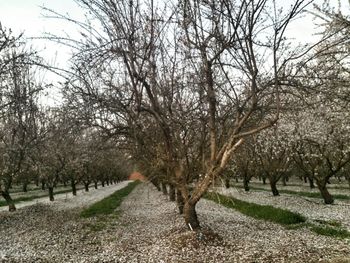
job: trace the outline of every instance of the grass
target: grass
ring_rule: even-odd
[[[310,229],[311,230],[316,233],[320,235],[328,236],[333,237],[344,239],[346,239],[350,238],[350,232],[345,229],[338,227],[324,226],[312,225]]]
[[[130,183],[125,187],[115,192],[111,195],[105,198],[100,201],[95,203],[81,212],[80,216],[84,218],[92,217],[100,215],[107,215],[111,214],[115,211],[117,207],[119,207],[125,197],[135,188],[138,183],[139,185],[139,181],[135,181]]]
[[[330,236],[337,238],[346,239],[350,238],[350,232],[340,226],[342,224],[334,220],[330,221],[320,220],[316,220],[313,222],[306,222],[306,218],[299,214],[283,209],[267,205],[261,205],[247,202],[234,198],[215,193],[208,193],[205,197],[208,199],[213,201],[226,207],[234,209],[248,216],[258,219],[272,222],[277,223],[283,225],[288,229],[299,229],[304,227],[308,227],[312,231],[320,235]]]
[[[235,209],[244,214],[251,217],[268,221],[276,223],[283,225],[291,225],[303,223],[306,221],[306,218],[297,213],[267,205],[260,205],[253,203],[246,202],[235,198],[222,195],[214,193],[210,193],[206,195],[206,198],[222,205],[226,207]]]
[[[283,190],[279,190],[279,193],[301,196],[303,197],[316,198],[322,199],[322,197],[320,193],[316,192],[305,192],[301,191]],[[335,199],[342,200],[350,200],[350,195],[340,194],[332,194],[332,195]],[[272,190],[263,188],[257,187],[250,187],[250,189],[260,191],[270,192]],[[243,186],[242,186],[236,186],[234,187],[243,188]]]

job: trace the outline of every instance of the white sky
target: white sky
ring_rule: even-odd
[[[0,21],[4,27],[12,29],[15,34],[22,32],[28,37],[38,37],[42,36],[43,32],[49,32],[61,35],[65,32],[69,34],[74,34],[74,26],[64,21],[53,19],[44,18],[40,6],[44,6],[64,14],[68,13],[73,18],[80,20],[84,20],[84,14],[81,8],[72,0],[0,0]],[[47,41],[39,40],[33,41],[33,46],[42,51],[42,55],[51,61],[55,60],[63,67],[69,57],[69,49]],[[295,42],[303,42],[310,40],[315,32],[315,28],[312,19],[310,15],[305,18],[299,19],[292,24],[289,31],[291,36],[295,38]],[[278,5],[288,7],[295,0],[276,0]],[[348,0],[340,0],[348,12],[349,9]],[[314,0],[320,4],[324,0]],[[162,2],[167,0],[158,0]],[[332,3],[337,1],[331,0]]]

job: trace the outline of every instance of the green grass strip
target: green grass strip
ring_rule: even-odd
[[[272,222],[284,225],[290,225],[304,223],[307,219],[300,214],[291,212],[292,211],[282,209],[267,205],[260,205],[243,201],[232,197],[230,197],[215,193],[207,193],[206,198],[222,205],[229,208],[235,209],[244,214],[252,217],[258,219],[266,220]]]
[[[253,203],[246,202],[235,198],[215,193],[209,193],[204,197],[224,206],[230,208],[235,209],[240,212],[246,215],[254,218],[268,221],[284,225],[289,229],[298,229],[304,227],[308,227],[312,231],[320,235],[328,236],[336,238],[346,239],[350,239],[350,232],[343,228],[339,222],[333,221],[316,220],[313,222],[307,222],[305,217],[297,213],[267,205],[261,205]]]
[[[86,209],[83,210],[80,215],[81,217],[86,218],[95,216],[100,215],[107,215],[113,213],[117,207],[119,207],[125,197],[140,183],[139,181],[135,181],[130,183],[125,187],[115,192],[111,195],[105,198],[100,201],[95,203]]]
[[[302,197],[317,198],[322,199],[322,197],[320,193],[316,192],[305,192],[301,191],[283,190],[278,190],[280,194],[281,193],[293,195],[302,196]],[[332,195],[335,199],[342,200],[350,200],[350,195],[340,194],[332,194]],[[268,192],[272,192],[270,191],[272,190],[263,188],[257,187],[250,187],[251,190],[263,191]],[[241,188],[245,188],[242,186],[236,186],[234,187]]]
[[[323,226],[311,225],[310,230],[320,235],[328,236],[333,237],[344,239],[346,239],[350,238],[350,232],[345,229],[339,227]]]

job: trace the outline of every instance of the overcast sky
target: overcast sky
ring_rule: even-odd
[[[44,6],[64,14],[69,13],[71,17],[81,20],[83,19],[83,10],[72,0],[0,0],[0,21],[4,27],[11,28],[16,35],[23,31],[27,37],[35,37],[42,36],[43,32],[55,33],[62,36],[62,32],[72,33],[73,27],[64,21],[50,19],[43,17],[43,11],[39,6]],[[303,42],[311,39],[313,34],[316,32],[311,15],[294,22],[290,28],[290,35],[295,38],[295,42]],[[62,47],[58,48],[55,44],[37,40],[33,42],[34,47],[35,47],[42,51],[43,55],[53,61],[57,55],[57,61],[62,63],[69,57],[68,50]],[[295,0],[276,0],[278,5],[285,5],[287,8]],[[339,0],[344,4],[346,9],[349,9],[348,0]],[[322,3],[324,0],[314,0],[318,3]],[[335,0],[331,0],[331,2],[336,2]]]

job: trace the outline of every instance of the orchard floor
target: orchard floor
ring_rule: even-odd
[[[0,262],[143,262],[182,262],[186,263],[221,262],[350,262],[350,242],[317,235],[305,229],[290,230],[275,224],[253,219],[207,200],[202,200],[197,207],[203,231],[197,233],[186,230],[182,217],[177,214],[177,208],[173,202],[167,201],[166,197],[149,185],[141,184],[126,198],[115,215],[101,218],[83,219],[78,216],[83,207],[102,198],[103,189],[90,192],[91,197],[77,197],[64,202],[60,201],[52,203],[40,203],[20,209],[16,213],[0,212]],[[116,191],[122,184],[114,185]],[[96,195],[100,198],[91,198]]]

